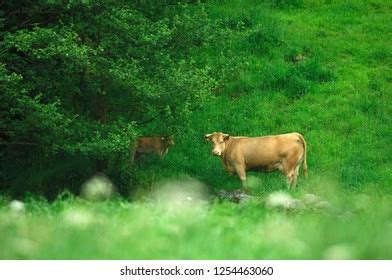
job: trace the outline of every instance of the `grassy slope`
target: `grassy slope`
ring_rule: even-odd
[[[310,3],[299,9],[266,10],[264,5],[248,2],[244,3],[231,1],[223,7],[219,5],[210,7],[211,16],[249,22],[251,26],[233,36],[229,45],[208,47],[200,56],[213,67],[223,62],[229,68],[236,63],[241,65],[233,68],[233,79],[226,81],[215,99],[203,106],[203,110],[195,115],[191,124],[192,130],[176,138],[177,144],[169,154],[165,162],[154,165],[150,163],[143,167],[150,179],[152,174],[163,177],[175,173],[187,173],[198,178],[215,189],[238,187],[238,180],[228,177],[222,168],[219,159],[209,156],[210,146],[202,140],[202,136],[213,131],[222,131],[235,135],[251,135],[256,136],[297,131],[303,134],[308,143],[308,156],[311,178],[327,177],[337,181],[346,189],[374,188],[389,193],[391,180],[390,141],[392,137],[390,126],[392,74],[390,69],[392,52],[391,41],[391,20],[389,14],[392,8],[389,3],[369,4],[357,4],[356,0],[349,4],[333,3],[329,5]],[[281,188],[279,174],[258,175],[263,180],[262,189]],[[295,65],[288,60],[291,55],[303,53],[306,57],[305,62]],[[279,41],[271,44],[269,52],[256,47],[272,36]],[[249,35],[260,31],[265,34],[252,41]],[[220,49],[232,54],[230,58],[218,56]]]
[[[251,174],[249,188],[258,198],[253,202],[239,206],[228,202],[181,208],[174,212],[164,204],[139,201],[133,203],[117,200],[111,202],[93,203],[72,199],[60,199],[51,205],[38,201],[27,202],[27,214],[9,217],[7,207],[0,207],[1,258],[191,258],[391,258],[392,213],[389,206],[391,197],[391,127],[390,123],[392,79],[391,66],[392,44],[392,5],[387,1],[333,1],[329,4],[321,4],[316,1],[308,2],[301,7],[266,10],[264,6],[248,1],[244,3],[230,1],[224,5],[213,5],[207,9],[212,17],[242,19],[250,25],[234,35],[228,46],[209,47],[195,56],[195,60],[208,61],[212,66],[220,64],[218,48],[233,52],[233,57],[226,62],[242,66],[233,68],[233,79],[225,84],[220,93],[192,119],[192,129],[176,139],[176,145],[162,162],[145,159],[138,177],[147,191],[155,188],[154,182],[181,174],[189,174],[214,189],[239,187],[238,178],[226,176],[218,159],[210,156],[209,147],[201,138],[206,133],[220,130],[237,135],[262,135],[297,131],[303,133],[308,143],[309,180],[301,177],[299,190],[291,194],[300,198],[307,192],[315,193],[329,200],[338,211],[334,212],[306,211],[292,214],[266,209],[262,202],[267,193],[285,188],[285,183],[280,174]],[[296,53],[303,53],[307,58],[301,65],[293,65],[287,58]],[[265,47],[259,45],[269,38],[273,42]]]

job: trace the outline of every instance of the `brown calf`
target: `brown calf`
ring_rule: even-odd
[[[132,162],[133,162],[139,158],[141,154],[149,154],[154,153],[158,154],[162,159],[168,151],[169,147],[173,145],[174,145],[173,136],[156,136],[154,137],[141,137],[137,138],[135,148],[132,155]]]

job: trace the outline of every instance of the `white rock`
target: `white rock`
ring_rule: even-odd
[[[12,200],[9,204],[9,206],[10,210],[14,213],[24,213],[25,211],[25,205],[22,201],[16,200]]]
[[[84,198],[91,200],[102,200],[110,198],[114,191],[114,186],[112,182],[105,176],[101,175],[97,176],[95,176],[90,179],[83,184],[81,193]]]

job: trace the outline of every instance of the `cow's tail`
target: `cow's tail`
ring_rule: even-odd
[[[303,160],[303,165],[304,175],[306,178],[308,173],[307,170],[308,172],[307,159],[307,146],[303,136],[302,135],[298,133],[298,135],[302,143],[304,149]]]

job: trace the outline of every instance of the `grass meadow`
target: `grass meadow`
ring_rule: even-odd
[[[10,206],[10,198],[0,198],[0,259],[392,259],[392,127],[391,123],[392,61],[392,2],[384,0],[359,1],[321,0],[271,1],[213,1],[205,4],[208,17],[219,20],[232,31],[225,42],[205,46],[193,54],[195,63],[206,64],[218,74],[229,78],[218,86],[212,98],[201,104],[186,127],[175,134],[175,144],[163,160],[145,156],[139,164],[121,172],[132,172],[136,179],[130,183],[131,197],[115,196],[108,200],[93,201],[65,192],[52,202],[40,197],[26,195],[23,206],[15,209]],[[277,173],[248,173],[247,191],[253,198],[239,203],[218,199],[215,194],[221,189],[234,190],[240,187],[239,178],[226,174],[219,159],[211,156],[210,146],[203,138],[203,134],[220,131],[234,135],[262,136],[297,131],[307,140],[309,176],[305,179],[301,170],[297,188],[288,191],[284,177]],[[276,206],[270,204],[271,195],[278,193],[289,199]],[[150,134],[157,128],[152,125],[144,129]],[[299,207],[290,207],[292,201],[300,203]]]

